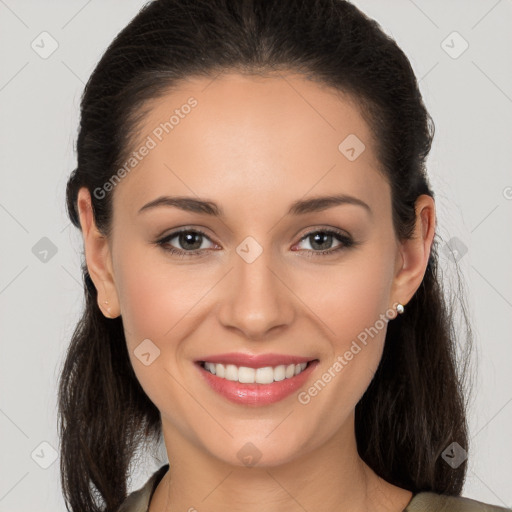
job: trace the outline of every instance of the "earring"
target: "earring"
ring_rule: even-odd
[[[396,309],[397,313],[399,314],[403,314],[404,312],[404,306],[400,303],[398,303]]]
[[[108,307],[106,308],[109,313],[111,312],[111,307]],[[108,300],[106,300],[105,299],[104,304],[109,304]]]

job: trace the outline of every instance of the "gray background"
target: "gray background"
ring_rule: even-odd
[[[64,353],[82,305],[80,266],[82,239],[65,215],[64,191],[68,175],[75,166],[74,145],[77,133],[80,94],[93,68],[108,44],[146,2],[139,0],[40,1],[0,0],[0,171],[1,175],[0,198],[0,343],[0,511],[65,511],[60,489],[56,423],[56,384]],[[512,176],[511,169],[512,83],[511,36],[512,6],[511,0],[414,0],[359,0],[354,2],[393,36],[412,62],[427,106],[436,123],[436,136],[428,163],[438,211],[439,233],[444,241],[441,263],[449,283],[457,258],[468,292],[469,308],[476,338],[473,367],[476,374],[470,419],[470,460],[464,496],[503,506],[512,506],[511,470],[512,380],[511,372],[512,284],[511,259]],[[165,459],[164,451],[161,460],[149,459],[135,471],[131,487],[138,488]],[[40,56],[51,49],[52,39],[59,45],[53,54]],[[459,250],[454,257],[448,248]]]

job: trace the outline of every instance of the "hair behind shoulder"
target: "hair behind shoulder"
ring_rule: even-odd
[[[211,76],[223,69],[256,74],[292,70],[353,96],[374,133],[382,169],[391,186],[394,228],[400,239],[411,237],[415,219],[415,201],[421,193],[433,196],[426,176],[425,163],[432,141],[435,127],[424,105],[413,70],[405,54],[380,27],[351,4],[341,0],[156,0],[145,5],[108,47],[88,81],[81,100],[81,119],[77,145],[78,162],[67,183],[67,208],[72,223],[80,229],[76,203],[78,190],[85,185],[91,194],[94,217],[98,228],[108,236],[111,228],[112,192],[97,193],[127,158],[138,126],[144,101],[156,98],[188,76]],[[463,383],[466,365],[458,368],[455,347],[456,338],[451,308],[445,299],[438,270],[437,234],[424,278],[404,314],[389,323],[382,359],[372,382],[356,407],[356,435],[360,456],[382,479],[414,492],[431,491],[459,496],[466,474],[466,462],[453,469],[440,455],[454,441],[467,450],[468,442]],[[160,413],[140,386],[129,360],[121,318],[107,320],[98,308],[96,290],[83,263],[85,308],[72,336],[59,381],[59,425],[61,441],[61,482],[68,509],[77,512],[115,511],[126,498],[130,465],[136,450],[158,440],[161,433]],[[470,348],[471,332],[462,306],[466,327],[466,349]]]

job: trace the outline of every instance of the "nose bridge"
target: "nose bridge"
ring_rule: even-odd
[[[233,256],[233,267],[221,308],[220,320],[226,327],[231,326],[239,329],[248,338],[256,338],[264,336],[266,332],[275,327],[289,324],[293,316],[293,307],[291,301],[290,293],[284,284],[275,269],[279,267],[273,257],[272,250],[264,247],[253,236],[247,236],[236,248],[236,252]]]

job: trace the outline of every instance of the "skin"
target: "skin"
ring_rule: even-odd
[[[427,265],[435,228],[435,209],[432,197],[422,195],[417,200],[415,235],[411,240],[398,241],[392,225],[390,187],[378,167],[371,131],[351,99],[300,76],[285,74],[265,78],[228,73],[214,79],[192,78],[150,105],[139,143],[192,95],[199,103],[115,188],[113,199],[113,229],[111,238],[102,237],[95,224],[86,187],[79,190],[78,203],[88,269],[98,291],[98,305],[107,317],[122,316],[131,362],[143,389],[161,412],[164,440],[171,467],[158,486],[150,505],[150,512],[190,510],[261,512],[346,511],[399,512],[411,501],[412,493],[380,479],[357,454],[354,426],[354,408],[373,378],[383,352],[385,326],[306,406],[297,401],[296,393],[275,404],[259,407],[232,404],[212,390],[198,377],[193,361],[207,355],[235,351],[255,353],[275,352],[319,358],[320,363],[304,390],[332,366],[338,355],[344,355],[358,335],[398,302],[406,305],[420,285]],[[162,195],[197,196],[215,201],[225,212],[223,219],[164,206],[137,213],[143,205]],[[182,226],[207,232],[201,243],[203,255],[180,258],[165,251],[154,242]],[[303,215],[285,215],[294,200],[335,193],[349,194],[369,204],[371,215],[358,205],[346,204]],[[334,227],[350,235],[358,244],[325,256],[308,234]],[[350,134],[355,134],[367,147],[355,161],[349,161],[337,147]],[[147,367],[133,354],[136,347],[147,337],[160,349],[160,355]],[[248,236],[252,236],[264,251],[250,264],[238,255],[235,248]],[[261,452],[261,458],[254,467],[245,467],[236,454],[249,441]],[[186,252],[177,236],[167,243]],[[335,237],[322,248],[333,249],[341,245]]]

